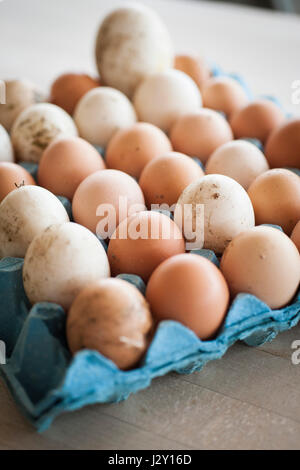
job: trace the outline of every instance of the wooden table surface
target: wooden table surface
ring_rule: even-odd
[[[232,347],[222,359],[209,364],[201,372],[186,376],[172,374],[155,380],[149,388],[118,404],[108,405],[94,405],[78,411],[60,416],[48,431],[38,435],[19,412],[4,384],[0,382],[0,449],[300,449],[300,366],[291,364],[292,342],[300,339],[300,326],[282,334],[272,343],[258,349],[250,348],[241,343]],[[239,71],[245,75],[256,93],[276,94],[288,109],[299,114],[300,107],[291,103],[292,82],[300,78],[300,18],[201,2],[153,0],[147,2],[156,8],[170,28],[177,50],[201,52],[214,61],[222,64],[226,70]],[[0,5],[0,78],[27,76],[46,89],[55,75],[67,70],[85,70],[95,74],[92,47],[97,26],[108,4],[112,7],[123,2],[94,0],[1,0]]]

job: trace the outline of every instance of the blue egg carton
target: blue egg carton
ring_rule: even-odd
[[[281,310],[273,310],[254,296],[247,294],[240,294],[233,302],[223,325],[216,339],[209,341],[202,341],[190,330],[181,324],[173,321],[165,321],[160,323],[148,350],[138,368],[128,371],[122,371],[111,361],[95,351],[84,350],[71,357],[66,341],[65,328],[66,315],[61,306],[51,303],[39,303],[31,308],[24,292],[22,280],[23,259],[13,258],[5,258],[0,261],[0,339],[6,346],[6,364],[0,365],[0,371],[20,409],[32,424],[41,432],[48,428],[56,416],[63,412],[74,410],[89,404],[117,402],[124,400],[131,394],[149,386],[153,378],[175,371],[181,374],[188,374],[201,369],[209,361],[221,358],[230,346],[240,339],[250,346],[258,346],[272,340],[280,332],[294,327],[300,321],[300,290],[291,305]],[[145,284],[138,276],[124,275],[119,276],[137,286],[141,292],[145,292]],[[218,266],[218,260],[214,254],[206,250],[198,250],[198,254],[206,257]],[[0,363],[5,359],[0,354]]]

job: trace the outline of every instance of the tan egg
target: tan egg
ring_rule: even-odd
[[[181,232],[177,226],[167,215],[154,211],[145,211],[133,215],[121,222],[116,231],[112,236],[108,248],[108,256],[111,267],[112,275],[117,275],[122,273],[139,275],[146,283],[154,270],[161,262],[170,257],[185,252],[185,244]]]
[[[83,349],[96,350],[112,361],[121,369],[125,370],[133,367],[138,363],[146,351],[152,326],[152,319],[148,304],[143,296],[136,287],[123,280],[110,278],[102,280],[82,290],[72,304],[67,317],[67,339],[70,350],[74,354]]]
[[[235,112],[247,105],[249,100],[245,91],[241,85],[235,80],[229,77],[216,77],[210,79],[204,84],[202,94],[204,107],[224,112],[227,116],[231,116]]]
[[[268,170],[269,166],[267,161],[261,150],[259,150],[257,146],[249,142],[241,140],[236,140],[223,145],[216,150],[211,156],[207,162],[206,167],[206,174],[220,174],[231,177],[247,190],[251,183],[262,173]]]
[[[220,146],[232,140],[233,136],[230,126],[222,115],[215,111],[207,109],[202,109],[197,112],[186,114],[178,119],[171,130],[170,137],[174,150],[191,156],[198,157],[202,162],[206,162],[210,155]]]
[[[296,225],[292,233],[291,238],[291,239],[294,243],[298,249],[298,250],[300,254],[300,219],[299,221]]]
[[[123,172],[116,170],[102,170],[94,173],[87,177],[78,187],[74,195],[72,206],[73,217],[76,222],[86,227],[103,238],[110,237],[120,222],[127,217],[129,213],[137,212],[145,209],[144,196],[137,182],[131,177]]]
[[[296,118],[285,123],[274,131],[269,137],[266,144],[265,153],[271,168],[285,167],[300,168],[300,118]]]
[[[228,283],[232,296],[242,293],[249,293],[259,298],[273,309],[278,309],[288,304],[293,298],[298,288],[300,279],[300,257],[296,247],[286,235],[279,230],[272,227],[260,226],[244,232],[237,236],[228,246],[223,255],[221,262],[221,269]]]
[[[259,101],[252,102],[248,105],[234,113],[231,118],[230,123],[234,134],[236,138],[254,138],[258,139],[264,144],[272,131],[282,124],[285,120],[285,116],[282,110],[274,103],[268,100],[257,100]]]
[[[256,225],[265,224],[273,224],[281,226],[289,236],[300,218],[300,179],[298,175],[286,169],[274,169],[266,172],[257,177],[255,181],[250,186],[248,192],[250,198],[252,202],[255,213]]]
[[[141,175],[139,182],[141,188],[144,194],[147,206],[150,210],[151,204],[166,204],[170,207],[177,202],[182,192],[188,185],[204,175],[203,171],[199,165],[191,158],[183,154],[175,152],[171,152],[157,158],[149,163],[144,169]]]
[[[43,153],[38,170],[38,181],[39,185],[44,187],[56,195],[64,196],[71,200],[78,186],[86,177],[95,172],[100,170],[105,169],[105,164],[101,156],[95,148],[86,141],[78,137],[70,137],[68,138],[60,138],[52,142]]]
[[[225,318],[229,300],[229,289],[221,272],[212,262],[198,255],[192,254],[183,254],[171,258],[159,265],[150,278],[146,292],[146,298],[149,303],[154,318],[159,321],[166,320],[172,320],[177,321],[194,331],[201,340],[207,340],[215,337]]]
[[[130,128],[118,131],[111,139],[106,150],[106,162],[109,168],[120,170],[138,179],[145,165],[155,158],[163,154],[172,150],[171,144],[166,134],[154,125],[147,123],[137,123]]]
[[[197,85],[200,90],[201,90],[208,79],[210,78],[211,74],[210,68],[203,58],[191,55],[177,55],[175,58],[174,68],[183,72],[191,77]]]
[[[84,74],[74,73],[66,73],[59,76],[52,84],[50,94],[50,102],[57,105],[62,108],[67,112],[72,115],[74,111],[75,107],[84,94],[95,87],[99,87],[99,80],[93,78],[88,75]]]
[[[0,162],[0,202],[12,191],[21,186],[28,185],[34,185],[36,184],[33,178],[28,171],[19,165],[14,163],[8,162]]]

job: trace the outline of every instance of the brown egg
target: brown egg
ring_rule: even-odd
[[[300,256],[295,246],[287,236],[279,230],[272,227],[260,226],[241,233],[229,244],[224,253],[221,262],[221,269],[228,283],[232,296],[242,293],[249,293],[259,298],[273,309],[281,308],[290,302],[294,296],[298,288],[300,279]]]
[[[137,212],[145,209],[145,205],[143,193],[138,184],[134,179],[125,173],[117,170],[101,170],[88,176],[78,187],[74,195],[72,205],[72,209],[74,220],[105,239],[111,235],[121,221],[127,217],[130,211]]]
[[[67,137],[57,139],[51,143],[43,153],[40,162],[38,170],[38,182],[40,186],[44,187],[56,195],[64,196],[71,200],[79,184],[88,176],[96,171],[105,169],[105,164],[101,156],[95,148],[85,140],[78,137]]]
[[[0,202],[12,191],[21,186],[26,185],[34,185],[36,184],[33,178],[30,173],[21,166],[17,164],[10,162],[0,162]]]
[[[113,276],[123,273],[140,275],[146,283],[154,270],[161,262],[170,257],[185,252],[185,243],[181,232],[178,227],[167,215],[154,211],[145,211],[133,215],[121,222],[116,231],[112,236],[108,248],[108,256]]]
[[[173,320],[182,323],[193,331],[203,340],[208,340],[216,335],[225,318],[229,300],[229,289],[221,272],[212,262],[198,255],[192,254],[183,254],[171,258],[159,265],[152,275],[147,286],[146,298],[149,303],[154,318],[159,321],[166,320]]]
[[[99,80],[93,78],[85,74],[71,73],[67,73],[59,76],[53,83],[51,87],[50,98],[50,102],[59,106],[72,115],[77,104],[81,97],[90,90],[94,88],[99,87]]]
[[[300,219],[299,221],[296,225],[292,233],[291,238],[291,239],[294,243],[298,249],[298,250],[300,254]]]
[[[153,160],[147,164],[142,173],[139,182],[141,188],[144,194],[147,206],[150,210],[151,204],[166,204],[170,207],[177,202],[182,192],[188,185],[204,175],[203,171],[199,165],[191,158],[183,154],[175,152],[170,152]]]
[[[267,139],[273,130],[279,126],[284,122],[285,118],[283,111],[275,104],[268,100],[260,100],[253,102],[234,113],[231,118],[230,122],[235,138],[255,138],[264,143]]]
[[[67,316],[67,339],[70,349],[73,354],[83,349],[96,350],[112,361],[121,369],[129,369],[136,365],[146,351],[152,326],[152,317],[146,300],[136,287],[123,280],[110,278],[102,280],[82,290],[73,302]]]
[[[295,119],[288,121],[278,128],[270,135],[266,145],[265,152],[266,156],[271,167],[274,168],[283,167],[300,168],[300,118],[295,118]]]
[[[172,150],[171,144],[165,133],[160,129],[149,123],[143,123],[139,122],[127,129],[119,130],[112,138],[109,142],[106,152],[106,162],[109,168],[120,170],[138,179],[146,164],[155,158],[163,154]]]
[[[202,91],[203,103],[204,107],[224,112],[227,116],[231,116],[235,112],[248,104],[249,100],[246,93],[240,84],[232,78],[228,77],[215,77],[207,81],[204,86]]]
[[[250,198],[255,212],[256,225],[265,224],[273,224],[281,226],[286,233],[290,235],[293,229],[300,218],[300,179],[298,175],[286,169],[272,169],[258,176],[250,186],[248,192]]]
[[[230,126],[222,115],[215,111],[204,108],[194,113],[185,114],[177,120],[172,128],[170,137],[174,150],[191,156],[198,157],[204,164],[211,154],[220,146],[232,140],[233,136]]]
[[[192,78],[195,82],[199,88],[201,90],[206,82],[211,76],[211,72],[208,65],[203,58],[198,57],[191,55],[177,55],[175,58],[174,68],[183,72]]]

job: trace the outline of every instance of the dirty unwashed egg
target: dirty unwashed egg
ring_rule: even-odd
[[[198,255],[192,254],[183,254],[170,258],[159,265],[150,278],[146,292],[146,298],[150,305],[151,311],[155,319],[159,321],[166,320],[176,320],[192,330],[203,340],[211,339],[216,335],[225,318],[229,300],[229,289],[221,272],[212,262]]]
[[[121,369],[128,369],[136,365],[145,353],[149,342],[149,336],[152,326],[152,319],[148,304],[143,296],[136,287],[123,280],[110,278],[99,281],[81,291],[72,304],[67,317],[67,339],[70,350],[74,354],[83,349],[96,350],[112,361]]]
[[[207,109],[201,109],[194,113],[188,113],[178,119],[172,128],[170,137],[174,150],[191,156],[198,157],[204,164],[212,153],[220,146],[232,140],[233,136],[230,126],[224,117],[216,111]]]
[[[227,116],[231,116],[235,112],[247,105],[249,100],[245,91],[237,81],[229,77],[213,77],[204,84],[202,92],[203,100],[203,104],[206,108],[210,108],[215,110],[224,112]]]
[[[155,158],[163,154],[172,150],[171,144],[167,136],[160,129],[153,125],[148,123],[137,123],[131,127],[118,131],[111,139],[106,150],[106,162],[109,168],[120,170],[138,179],[146,164]]]
[[[175,152],[170,152],[153,160],[147,164],[142,173],[139,182],[141,188],[144,194],[147,206],[150,210],[152,204],[157,204],[159,205],[166,204],[170,207],[177,202],[180,195],[187,186],[204,175],[200,166],[191,158],[183,154]]]
[[[85,179],[78,187],[74,195],[72,206],[73,217],[75,221],[89,229],[105,239],[111,236],[119,223],[131,213],[137,212],[145,209],[145,203],[143,193],[137,182],[131,177],[125,173],[117,170],[103,170],[92,174]]]
[[[266,144],[265,153],[271,168],[285,167],[300,168],[300,118],[295,118],[285,123],[274,131],[270,136]]]
[[[135,111],[131,103],[125,95],[119,91],[115,89],[107,87],[99,87],[93,89],[88,92],[81,98],[76,107],[74,113],[74,119],[79,131],[80,136],[92,144],[102,147],[106,147],[109,141],[116,132],[121,129],[132,126],[136,121],[136,116]]]
[[[52,302],[60,305],[67,310],[82,289],[99,280],[110,276],[110,269],[106,253],[102,245],[95,235],[85,228],[77,224],[69,222],[57,225],[52,225],[34,238],[27,251],[24,262],[23,273],[24,288],[29,300],[33,304],[40,302]]]
[[[67,73],[59,76],[53,83],[51,87],[50,96],[50,102],[62,108],[71,115],[72,115],[77,104],[84,94],[95,87],[99,87],[99,80],[94,79],[88,75],[84,74],[74,73]]]
[[[14,160],[14,153],[10,138],[5,128],[0,124],[0,162],[13,162]],[[2,104],[1,106],[0,104],[0,110],[1,108]]]
[[[202,99],[200,91],[194,81],[186,74],[178,70],[171,69],[167,71],[150,75],[139,85],[133,97],[133,101],[139,120],[149,122],[162,129],[163,131],[168,132],[178,117],[183,114],[195,111],[202,106]]]
[[[8,194],[2,201],[0,205],[0,257],[24,257],[28,247],[33,239],[52,224],[64,223],[69,221],[68,215],[64,207],[57,197],[47,190],[38,186],[22,186]]]
[[[172,67],[174,58],[171,40],[167,30],[160,18],[151,9],[137,4],[116,9],[105,18],[99,29],[96,44],[96,60],[101,80],[104,84],[120,90],[128,96],[132,96],[138,84],[149,74],[160,72]]]
[[[105,164],[101,156],[95,148],[86,141],[78,137],[70,137],[57,139],[48,146],[41,158],[38,170],[38,181],[39,185],[44,187],[56,195],[64,196],[71,200],[78,186],[86,177],[95,172],[100,170],[105,169]]]
[[[223,145],[216,150],[211,156],[207,162],[206,167],[206,174],[222,174],[231,177],[240,184],[247,190],[250,185],[256,178],[258,176],[269,169],[268,163],[263,153],[259,150],[257,146],[249,142],[242,140],[236,140]]]
[[[291,239],[294,243],[298,249],[298,250],[300,254],[300,219],[299,221],[296,225],[292,233],[291,238]]]
[[[253,182],[249,188],[248,193],[253,205],[255,213],[256,224],[273,224],[281,226],[289,236],[300,218],[300,177],[291,171],[284,169],[273,169],[262,174]]]
[[[183,72],[192,78],[197,85],[201,91],[206,82],[210,77],[211,73],[210,69],[208,65],[203,58],[188,54],[189,55],[176,55],[175,60],[174,68]]]
[[[123,273],[139,275],[146,283],[154,269],[162,262],[169,257],[185,252],[185,244],[181,232],[177,226],[167,215],[154,211],[145,211],[133,215],[122,221],[111,238],[108,249],[108,256],[113,276]]]
[[[264,226],[260,226],[244,232],[235,238],[228,246],[223,255],[221,262],[221,269],[228,283],[231,293],[233,297],[239,293],[249,293],[257,297],[267,304],[270,308],[275,309],[281,308],[290,302],[295,294],[299,285],[300,277],[300,256],[295,245],[291,241],[285,234],[276,228]]]
[[[285,121],[285,116],[282,110],[274,103],[268,100],[257,100],[259,101],[252,102],[248,105],[234,113],[231,118],[230,123],[234,134],[236,138],[254,138],[259,140],[264,143],[274,129],[281,125]]]
[[[35,185],[35,181],[28,171],[19,165],[11,162],[0,162],[0,202],[12,191],[19,187],[26,185]]]
[[[38,163],[41,157],[43,152],[52,141],[60,135],[73,136],[77,136],[77,129],[72,119],[64,110],[53,104],[47,103],[40,103],[27,107],[18,117],[12,126],[11,137],[16,154],[18,160],[29,161]]]
[[[218,254],[222,253],[231,240],[241,232],[254,226],[254,211],[249,197],[243,187],[238,183],[229,177],[221,175],[207,175],[190,184],[183,192],[179,199],[175,210],[174,219],[178,226],[182,227],[184,236],[191,246],[189,249],[203,248],[212,250]]]

